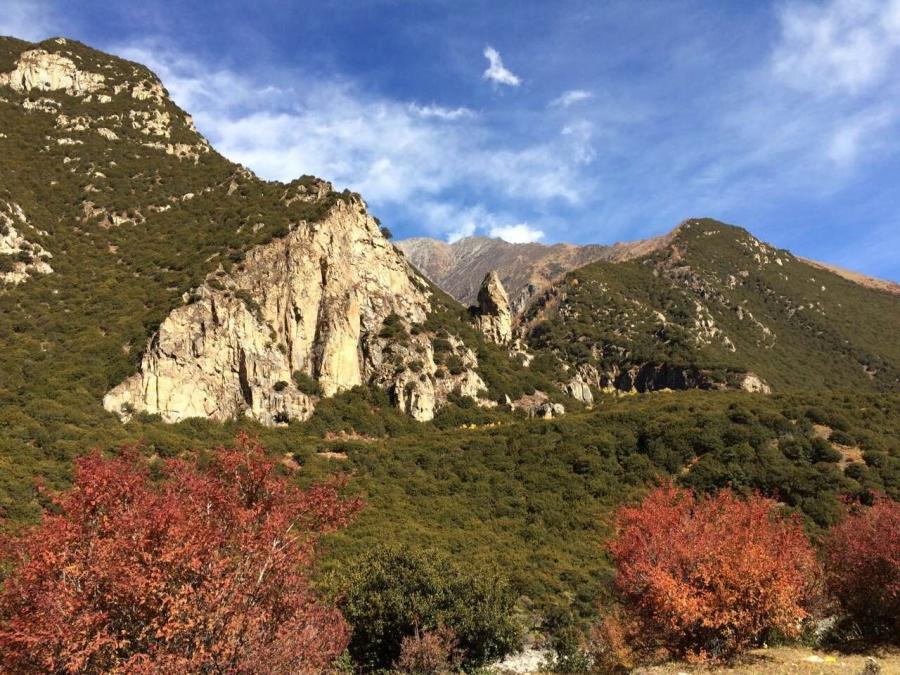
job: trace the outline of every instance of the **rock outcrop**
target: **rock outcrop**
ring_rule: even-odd
[[[103,88],[105,79],[101,74],[80,70],[73,60],[62,55],[49,52],[43,49],[36,49],[21,53],[15,68],[11,72],[0,74],[0,86],[6,85],[17,91],[23,92],[38,91],[65,91],[68,95],[78,96],[90,94]]]
[[[556,417],[562,417],[565,413],[565,408],[562,404],[551,401],[547,394],[539,390],[535,390],[532,394],[526,394],[513,401],[507,400],[507,405],[514,410],[520,410],[526,413],[530,418],[549,419]]]
[[[385,238],[359,198],[337,199],[324,220],[298,224],[284,237],[249,251],[239,267],[230,273],[216,272],[183,306],[172,312],[149,343],[138,372],[108,393],[104,399],[105,408],[126,416],[138,411],[158,414],[169,423],[196,416],[222,420],[246,415],[269,425],[310,417],[319,395],[327,397],[361,384],[374,384],[390,391],[398,407],[419,420],[430,420],[452,390],[475,397],[485,386],[475,371],[478,359],[456,339],[453,347],[466,367],[455,375],[435,363],[431,336],[420,329],[431,307],[428,286]],[[315,392],[307,385],[315,380]]]
[[[594,398],[589,383],[578,372],[566,385],[564,389],[567,394],[573,398],[587,405],[593,404]]]
[[[476,323],[486,338],[500,345],[508,344],[512,340],[513,324],[513,319],[507,294],[496,271],[491,270],[484,278],[477,297]]]
[[[33,230],[20,206],[15,203],[0,202],[0,284],[17,284],[25,281],[34,274],[49,274],[53,271],[48,261],[53,256],[39,244],[28,240],[22,233],[27,228]]]
[[[646,362],[642,364],[623,367],[615,364],[603,370],[589,364],[581,364],[576,370],[575,376],[564,388],[569,395],[585,403],[591,403],[593,399],[589,384],[606,393],[643,393],[648,391],[699,389],[711,390],[740,389],[751,392],[767,394],[771,393],[771,387],[755,374],[727,372],[717,374],[705,369],[661,363]]]

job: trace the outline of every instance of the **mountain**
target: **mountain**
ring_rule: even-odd
[[[34,397],[36,380],[42,396],[66,406],[95,401],[127,420],[137,414],[158,415],[168,423],[196,417],[224,420],[247,416],[269,425],[309,418],[317,401],[360,385],[384,388],[398,408],[419,420],[429,420],[451,394],[482,400],[493,386],[480,375],[479,358],[494,359],[493,375],[521,368],[480,336],[459,306],[417,273],[387,239],[360,196],[308,175],[287,184],[264,181],[218,154],[195,129],[190,117],[173,103],[159,79],[148,69],[62,38],[32,44],[4,37],[0,42],[0,276],[0,351],[9,367],[0,385],[7,396]]]
[[[417,269],[457,300],[467,305],[474,304],[482,281],[490,271],[496,271],[510,298],[512,309],[517,314],[521,313],[532,298],[550,283],[569,271],[595,261],[622,261],[646,254],[665,243],[665,237],[627,243],[618,243],[610,246],[596,245],[577,246],[569,244],[544,245],[535,243],[517,244],[494,238],[478,237],[463,238],[451,244],[430,238],[414,238],[398,241],[397,245]]]
[[[52,508],[54,491],[71,485],[73,460],[96,448],[108,455],[131,451],[155,478],[160,460],[206,458],[244,432],[261,440],[290,480],[305,485],[342,473],[349,494],[364,496],[367,505],[356,524],[328,538],[326,570],[340,570],[385,542],[453,557],[477,573],[497,566],[510,577],[527,616],[587,618],[608,599],[612,572],[604,547],[613,511],[663,476],[702,492],[728,487],[775,497],[817,534],[840,518],[843,499],[867,499],[876,491],[900,498],[899,295],[853,282],[758,240],[743,229],[695,218],[660,239],[607,248],[542,247],[476,239],[436,247],[472,264],[458,302],[415,269],[428,270],[406,241],[393,246],[361,196],[309,175],[287,183],[264,181],[215,152],[149,69],[61,38],[35,44],[4,37],[0,41],[0,504],[5,526],[16,527]]]
[[[867,287],[756,239],[748,231],[708,219],[691,219],[674,230],[665,243],[647,255],[619,263],[595,262],[573,271],[544,291],[526,310],[516,330],[533,351],[551,351],[575,374],[569,389],[581,391],[583,382],[600,389],[629,391],[737,386],[754,390],[844,388],[896,391],[900,386],[900,343],[890,337],[900,333],[900,298],[894,293]]]

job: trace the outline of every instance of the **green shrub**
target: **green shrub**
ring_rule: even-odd
[[[321,388],[319,382],[307,374],[297,370],[293,375],[293,378],[299,390],[303,393],[310,396],[321,396]]]
[[[423,631],[433,631],[445,626],[455,634],[465,665],[476,667],[503,656],[519,646],[520,632],[512,617],[515,597],[506,580],[484,570],[478,575],[468,573],[449,558],[434,551],[383,545],[365,555],[349,567],[337,580],[341,610],[353,629],[349,650],[358,665],[367,671],[388,668],[399,658],[404,639]]]
[[[839,461],[842,456],[840,452],[834,449],[830,443],[824,439],[820,438],[815,438],[812,442],[812,461],[817,462],[827,462],[831,463]]]
[[[829,440],[833,443],[848,446],[854,446],[856,443],[855,439],[851,435],[844,431],[836,429],[830,433]]]

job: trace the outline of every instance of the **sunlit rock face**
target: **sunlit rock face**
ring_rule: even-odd
[[[477,297],[478,305],[476,321],[478,326],[487,339],[501,345],[508,344],[512,338],[513,318],[507,294],[496,271],[490,271],[483,281]]]
[[[11,72],[0,74],[0,86],[8,86],[17,91],[65,91],[68,95],[78,96],[90,94],[103,88],[105,79],[103,75],[78,69],[74,61],[62,55],[48,52],[41,48],[24,52],[20,56],[15,67]]]
[[[419,420],[429,420],[454,388],[473,396],[486,387],[474,370],[477,362],[471,350],[458,346],[468,367],[456,375],[445,374],[438,387],[430,334],[409,335],[410,327],[424,322],[431,307],[428,287],[384,236],[361,200],[338,201],[322,221],[297,225],[287,236],[251,250],[236,271],[211,276],[186,304],[172,312],[149,343],[138,372],[105,395],[104,406],[124,416],[140,411],[157,414],[170,423],[195,416],[223,420],[247,415],[269,425],[309,417],[319,396],[330,396],[361,384],[372,384],[390,390],[398,407]],[[298,380],[316,381],[318,392],[302,391]],[[388,319],[394,331],[384,331]]]

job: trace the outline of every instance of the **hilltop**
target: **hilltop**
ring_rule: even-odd
[[[739,386],[766,391],[775,389],[846,388],[896,391],[900,385],[900,347],[888,337],[900,331],[900,299],[894,294],[860,285],[754,238],[747,230],[708,219],[691,219],[674,229],[667,242],[646,256],[618,263],[596,262],[573,271],[547,289],[524,313],[518,331],[534,350],[550,350],[577,372],[577,378],[596,386],[620,390],[725,386],[738,380]]]

